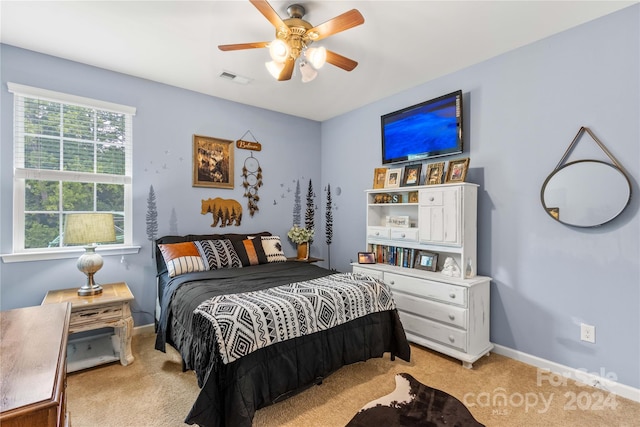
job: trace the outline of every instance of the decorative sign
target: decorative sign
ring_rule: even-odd
[[[240,139],[236,141],[236,147],[239,149],[245,149],[255,151],[261,151],[261,143],[257,142],[248,141]]]

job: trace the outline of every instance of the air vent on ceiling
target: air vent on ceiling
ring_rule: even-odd
[[[232,81],[239,84],[248,84],[251,80],[249,78],[237,75],[237,74],[227,71],[222,71],[219,76],[221,78]]]

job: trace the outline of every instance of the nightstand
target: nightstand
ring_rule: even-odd
[[[126,366],[134,360],[131,349],[131,338],[134,324],[130,309],[130,302],[135,298],[125,282],[102,285],[103,290],[101,294],[90,296],[78,296],[76,288],[49,291],[42,302],[43,305],[64,302],[72,303],[69,334],[105,328],[114,328],[115,334],[114,341],[110,336],[101,335],[69,341],[68,360],[68,368],[69,372],[119,360],[122,365]]]

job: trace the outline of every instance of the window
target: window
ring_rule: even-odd
[[[68,213],[105,212],[114,214],[116,244],[131,246],[132,242],[132,122],[135,108],[9,83],[9,90],[14,96],[14,197],[13,252],[42,251],[54,251],[64,247],[64,220]]]

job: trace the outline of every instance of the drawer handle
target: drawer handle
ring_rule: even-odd
[[[449,314],[449,316],[448,316],[450,320],[453,320],[451,321],[455,320],[455,315],[453,314]]]
[[[392,279],[389,283],[390,285],[394,285],[395,283],[394,279],[393,281]]]
[[[406,237],[406,234],[404,233],[402,233],[401,237],[404,238]]]
[[[455,339],[453,335],[450,335],[449,337],[449,341],[452,343],[456,342],[455,341]]]
[[[452,293],[449,294],[450,298],[455,299],[456,295],[456,294],[452,292]]]
[[[430,197],[429,200],[429,201],[433,202],[434,201],[434,197]]]
[[[377,232],[375,234],[376,236],[380,236],[378,235],[381,233]]]

